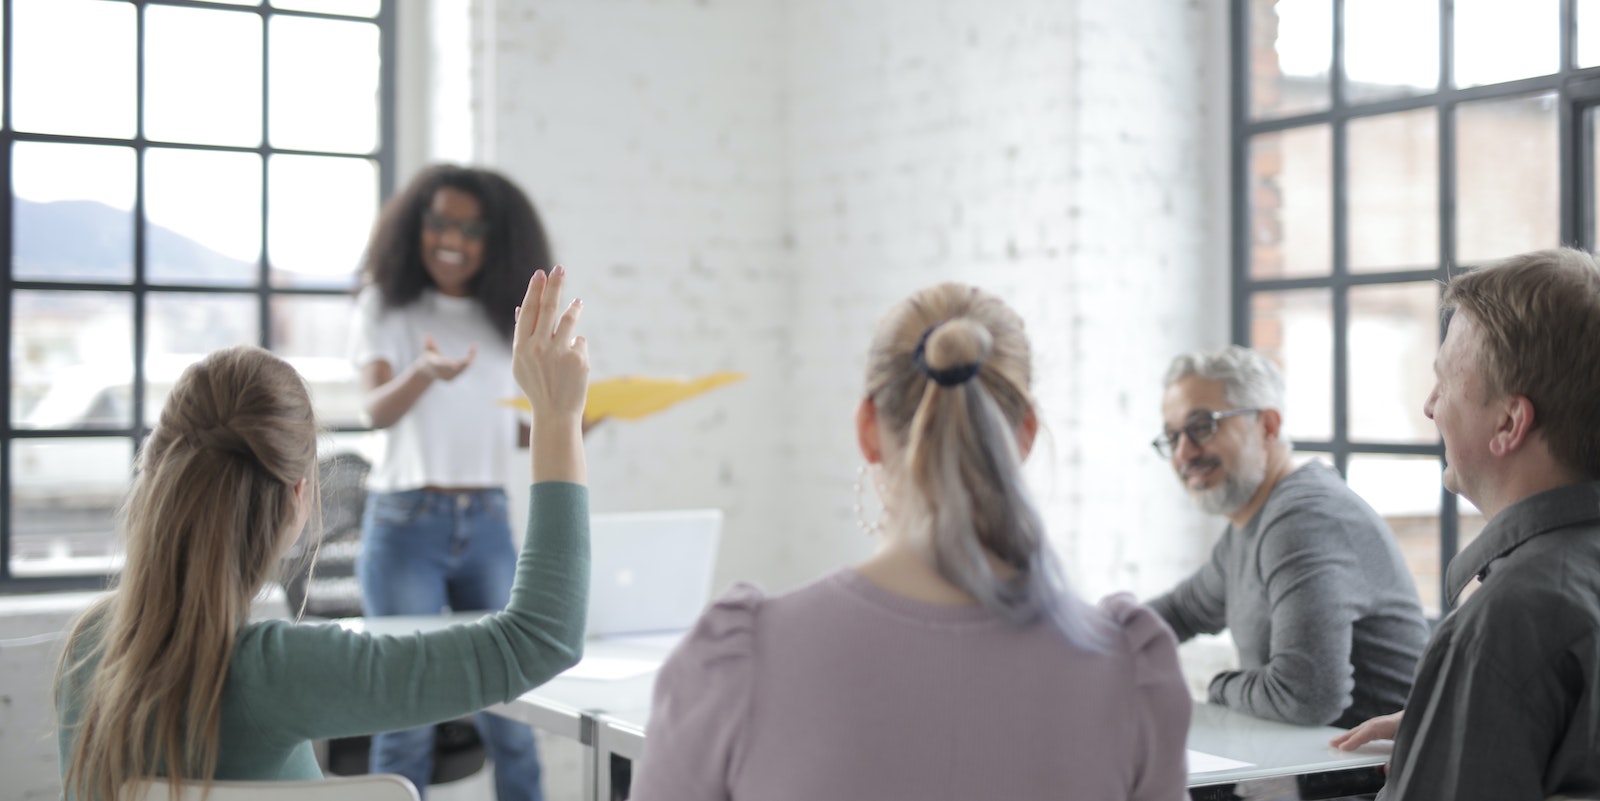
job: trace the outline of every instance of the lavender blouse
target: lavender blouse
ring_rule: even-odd
[[[1185,744],[1192,704],[1178,665],[1173,635],[1157,616],[1125,593],[1108,597],[1097,608],[1115,633],[1102,654],[1074,648],[1049,624],[1013,629],[980,607],[935,606],[893,595],[851,570],[842,570],[788,594],[768,598],[751,585],[737,585],[708,609],[658,674],[643,758],[634,776],[632,799],[749,799],[811,801],[822,799],[1164,799],[1185,799]]]

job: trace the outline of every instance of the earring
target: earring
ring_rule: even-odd
[[[854,495],[855,499],[854,510],[858,525],[866,536],[871,537],[881,533],[882,529],[881,518],[870,523],[866,521],[865,486],[870,469],[868,464],[863,463],[858,469],[857,476],[854,485]],[[880,502],[882,497],[875,474],[873,478],[874,489],[879,492]]]

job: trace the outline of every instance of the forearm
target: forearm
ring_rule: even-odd
[[[1342,690],[1348,679],[1342,682],[1330,671],[1326,679],[1318,677],[1318,671],[1300,671],[1277,664],[1271,663],[1255,670],[1225,671],[1214,676],[1208,688],[1208,701],[1258,717],[1301,725],[1327,725],[1338,719],[1349,704],[1350,694]]]
[[[383,429],[393,425],[408,413],[432,384],[434,379],[416,364],[412,365],[385,381],[369,386],[364,397],[364,408],[373,428]]]
[[[1324,596],[1317,598],[1291,598],[1280,601],[1272,611],[1269,625],[1271,633],[1266,654],[1257,653],[1242,661],[1252,669],[1220,673],[1210,682],[1208,700],[1260,717],[1304,725],[1327,725],[1337,720],[1352,703],[1354,691],[1354,668],[1350,657],[1354,615],[1331,598]]]
[[[589,579],[589,509],[587,488],[571,482],[547,481],[532,485],[529,496],[529,519],[507,610],[529,640],[536,642],[529,653],[519,654],[523,668],[535,682],[542,682],[576,663],[581,656],[585,632]]]
[[[547,420],[535,422],[530,437],[531,475],[535,483],[553,481],[586,484],[586,459],[583,444],[583,432],[579,421]]]

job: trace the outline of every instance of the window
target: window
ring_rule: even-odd
[[[0,367],[9,390],[0,402],[0,590],[101,586],[119,562],[112,512],[128,484],[133,456],[181,370],[211,349],[243,343],[260,344],[290,359],[308,380],[323,423],[338,432],[358,431],[356,381],[344,353],[350,290],[379,199],[392,183],[393,5],[382,0],[302,0],[183,2],[148,0],[3,0],[4,59],[0,63],[0,183],[0,258],[4,261],[0,316]],[[358,435],[334,433],[329,446]]]
[[[1430,615],[1444,606],[1442,568],[1486,523],[1476,509],[1441,488],[1443,447],[1421,408],[1433,383],[1431,363],[1442,332],[1436,302],[1452,268],[1561,244],[1595,247],[1594,110],[1600,90],[1600,0],[1234,0],[1233,339],[1263,350],[1281,363],[1289,386],[1285,424],[1302,458],[1327,458],[1392,525]]]

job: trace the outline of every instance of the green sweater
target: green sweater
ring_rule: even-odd
[[[585,486],[558,481],[532,485],[527,532],[506,609],[475,622],[458,624],[442,630],[398,636],[351,632],[332,624],[309,625],[277,620],[246,623],[239,633],[223,693],[217,780],[301,780],[322,778],[310,741],[407,728],[449,719],[516,698],[575,664],[582,655],[589,578],[588,495]],[[74,742],[76,721],[96,659],[63,678],[58,706],[58,744],[63,774]],[[74,648],[80,655],[93,645],[87,633]]]

